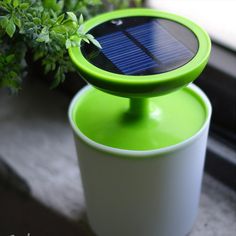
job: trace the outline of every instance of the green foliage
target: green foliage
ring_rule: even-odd
[[[64,82],[66,73],[76,71],[68,56],[67,49],[76,46],[81,46],[75,41],[71,40],[71,36],[75,34],[87,43],[92,43],[98,47],[100,46],[97,40],[90,34],[84,34],[83,27],[84,17],[88,18],[101,12],[118,8],[128,7],[130,1],[124,0],[0,0],[0,87],[7,87],[14,91],[20,90],[23,75],[26,70],[25,55],[28,49],[33,53],[34,60],[40,60],[46,74],[50,72],[54,73],[54,79],[52,84],[52,88],[56,87],[59,83]],[[140,0],[133,1],[133,3],[139,4]]]
[[[21,84],[21,79],[23,75],[23,69],[25,65],[24,57],[26,49],[22,43],[18,42],[17,43],[12,41],[11,43],[12,47],[9,47],[9,45],[6,45],[4,41],[0,40],[0,46],[1,44],[0,53],[0,88],[5,87],[10,88],[12,92],[17,92]]]

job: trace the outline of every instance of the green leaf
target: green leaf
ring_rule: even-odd
[[[33,18],[33,23],[36,25],[40,25],[41,23],[41,19],[37,17]]]
[[[57,18],[56,10],[55,12],[53,9],[49,9],[50,14],[54,17],[52,18]]]
[[[67,32],[67,30],[66,26],[62,25],[57,25],[53,27],[52,30],[56,33],[65,34],[63,33]]]
[[[81,39],[87,43],[90,43],[89,39],[85,36],[87,35],[81,35],[81,37],[80,35]]]
[[[51,70],[51,65],[49,64],[45,64],[44,71],[45,75],[46,74]]]
[[[19,89],[20,83],[18,80],[10,79],[8,79],[4,78],[0,80],[0,88],[3,87],[7,87],[13,89],[15,89],[17,91]]]
[[[57,2],[57,0],[44,0],[42,1],[43,3],[44,8],[49,9],[51,9],[56,12],[60,12],[63,6],[63,2],[61,1]]]
[[[29,3],[22,3],[19,5],[20,9],[25,10],[29,8]]]
[[[0,23],[3,29],[4,27],[4,30],[7,26],[9,22],[9,20],[7,16],[3,16],[2,18],[1,16]]]
[[[54,81],[53,79],[51,86],[49,87],[52,89],[58,86],[60,83],[61,82],[65,79],[65,76],[60,66],[59,66],[54,77]]]
[[[80,41],[76,41],[75,40],[71,41],[71,47],[80,47]]]
[[[84,19],[82,13],[79,18],[79,23],[81,26],[84,22]]]
[[[86,36],[89,40],[93,40],[94,38],[94,36],[90,34],[86,34]]]
[[[0,7],[4,9],[5,11],[7,7],[5,2],[1,1],[0,2]]]
[[[72,21],[77,22],[77,18],[75,14],[72,12],[67,12],[67,13],[69,17]]]
[[[62,49],[60,46],[56,45],[54,45],[55,50],[59,52],[63,50]],[[53,68],[53,70],[54,70],[54,69]]]
[[[43,57],[44,56],[44,52],[42,51],[36,51],[34,54],[33,58],[35,61]]]
[[[6,0],[4,1],[8,4],[11,4],[11,0]]]
[[[58,8],[58,13],[60,10],[61,12],[64,6],[64,0],[61,0],[57,2]]]
[[[12,79],[16,79],[17,75],[18,74],[14,71],[10,71],[8,74],[9,78]]]
[[[19,6],[19,0],[13,0],[13,7],[15,8]]]
[[[67,39],[65,44],[66,48],[67,49],[68,49],[72,46],[71,41],[70,39]]]
[[[89,39],[84,36],[83,38],[82,36],[82,40],[86,42],[86,43],[90,43]]]
[[[42,13],[42,17],[41,18],[43,23],[45,24],[50,18],[49,14],[47,14],[49,13],[45,11]]]
[[[102,49],[102,47],[98,41],[94,38],[91,38],[89,39],[92,44],[93,44],[97,47],[101,49]]]
[[[21,20],[14,15],[13,16],[13,20],[16,26],[17,25],[20,29],[21,25]]]
[[[36,40],[38,42],[43,42],[47,43],[51,40],[50,39],[48,34],[43,35],[43,34],[39,36]]]
[[[83,34],[84,34],[84,25],[82,25],[84,24],[80,25],[77,31],[78,35]]]
[[[14,23],[12,17],[8,22],[8,24],[6,28],[6,31],[10,38],[11,37],[12,38],[15,32],[16,28],[15,24]]]
[[[6,57],[6,62],[9,63],[13,62],[14,58],[15,60],[15,55],[13,54],[11,54]]]
[[[63,23],[63,26],[66,27],[66,31],[64,32],[66,32],[71,35],[71,34],[75,34],[75,33],[77,29],[77,24],[75,22],[71,21],[67,21],[66,23]]]
[[[56,23],[59,24],[63,21],[65,14],[62,14],[57,18]]]
[[[44,27],[41,32],[38,36],[39,37],[35,40],[38,42],[43,42],[47,43],[51,41],[50,40],[48,29],[45,27]]]
[[[102,1],[100,0],[94,0],[90,1],[91,3],[91,5],[98,5],[102,4]]]

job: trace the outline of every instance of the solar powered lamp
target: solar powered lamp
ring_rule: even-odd
[[[70,122],[74,131],[80,166],[85,193],[89,221],[92,228],[98,236],[157,236],[184,236],[191,230],[197,211],[206,143],[211,113],[211,106],[207,98],[201,90],[194,85],[188,85],[198,77],[206,65],[210,54],[211,43],[207,33],[194,23],[182,17],[167,13],[149,9],[129,9],[104,14],[87,21],[84,26],[85,32],[92,34],[101,45],[102,49],[86,42],[79,47],[69,49],[69,53],[81,76],[92,86],[88,86],[77,94],[71,104],[69,111]],[[75,36],[74,40],[81,41]]]

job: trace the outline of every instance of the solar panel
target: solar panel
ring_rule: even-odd
[[[149,56],[135,44],[122,32],[115,32],[117,33],[113,33],[97,38],[97,39],[100,43],[102,47],[102,51],[109,60],[113,63],[125,74],[134,74],[140,71],[143,71],[150,68],[158,66],[157,65],[157,63]]]
[[[176,22],[164,19],[149,17],[129,17],[121,19],[120,24],[114,24],[113,21],[108,21],[101,24],[89,31],[99,42],[103,46],[101,50],[90,44],[85,44],[82,48],[82,52],[85,58],[94,65],[102,69],[116,74],[133,75],[148,75],[164,73],[182,66],[190,61],[198,51],[198,42],[193,32],[186,27]]]
[[[161,63],[166,64],[172,63],[193,57],[193,53],[187,48],[179,41],[175,38],[168,32],[156,21],[153,21],[142,25],[137,26],[127,29],[127,32],[130,34],[141,44],[161,62]]]

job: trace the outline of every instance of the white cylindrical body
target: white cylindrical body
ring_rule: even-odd
[[[136,151],[124,150],[113,148],[99,144],[91,140],[82,134],[72,121],[72,112],[73,104],[80,94],[77,95],[71,105],[69,115],[74,132],[77,151],[87,207],[87,213],[90,225],[97,236],[185,236],[190,232],[197,214],[206,147],[209,126],[211,113],[211,106],[206,96],[195,86],[191,84],[191,88],[201,96],[208,109],[208,116],[202,128],[192,137],[176,145],[155,150],[145,151]]]

